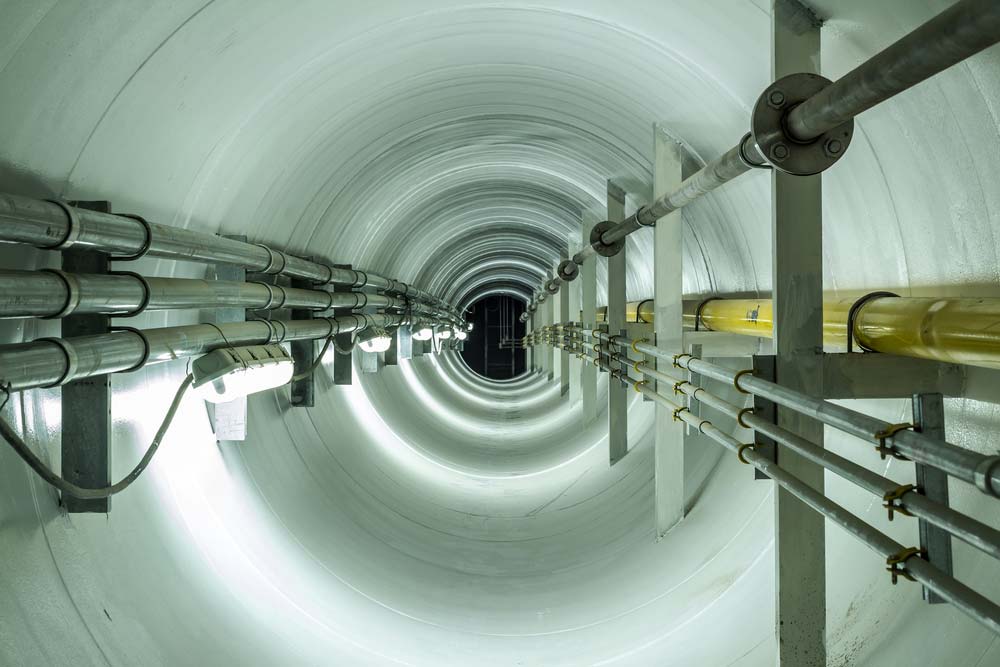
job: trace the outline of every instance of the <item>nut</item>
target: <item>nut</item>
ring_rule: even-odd
[[[789,155],[789,149],[787,145],[779,142],[773,145],[770,150],[770,158],[776,161],[784,161]]]
[[[784,93],[779,90],[774,90],[769,93],[767,102],[769,106],[775,109],[780,109],[784,104],[786,99]]]
[[[837,156],[843,151],[843,145],[841,141],[837,139],[829,139],[824,145],[823,149],[825,156],[832,158]]]

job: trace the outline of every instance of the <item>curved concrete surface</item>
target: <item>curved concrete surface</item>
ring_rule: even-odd
[[[147,476],[115,500],[109,516],[64,515],[54,496],[6,447],[0,454],[0,664],[48,664],[773,665],[772,489],[715,449],[695,453],[687,471],[691,513],[665,540],[652,541],[651,410],[637,399],[630,410],[630,455],[609,470],[603,421],[584,425],[581,410],[536,376],[501,384],[484,381],[447,356],[414,360],[343,389],[320,370],[317,408],[292,411],[282,391],[252,397],[248,442],[216,445],[202,404],[190,396]],[[107,199],[160,222],[249,238],[381,271],[461,302],[492,288],[523,295],[549,269],[584,208],[602,209],[605,177],[642,185],[651,179],[651,124],[659,120],[700,159],[712,159],[745,133],[749,107],[769,80],[767,0],[466,2],[229,2],[6,2],[0,3],[0,180],[3,190],[25,195]],[[1000,51],[994,48],[860,117],[850,154],[825,176],[827,289],[894,288],[903,293],[996,294],[1000,248]],[[1000,642],[952,608],[923,605],[917,585],[890,586],[880,559],[832,526],[828,532],[830,665],[999,664]],[[753,173],[685,210],[686,292],[769,290],[768,177]],[[813,1],[824,18],[824,71],[834,78],[949,4],[941,0]],[[115,377],[115,478],[129,469],[148,441],[186,368],[181,361]],[[5,412],[56,462],[61,433],[57,391],[15,395]],[[994,449],[1000,412],[987,402],[948,400],[949,437],[976,450]],[[828,476],[830,495],[907,544],[917,541],[913,521],[887,522],[879,502]],[[956,543],[958,576],[1000,599],[1000,567]],[[630,239],[630,298],[651,294],[651,258],[641,232]],[[881,462],[857,441],[829,432],[827,445],[907,481],[907,463]],[[58,334],[57,323],[3,322],[5,342]],[[203,266],[145,259],[136,269],[156,276],[199,276]],[[996,523],[995,506],[956,483],[955,504]],[[52,266],[49,253],[3,247],[3,266]],[[198,312],[143,315],[140,327],[198,321]],[[897,422],[909,418],[904,400],[862,405]]]

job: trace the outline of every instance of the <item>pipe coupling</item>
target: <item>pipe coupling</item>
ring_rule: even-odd
[[[40,272],[47,273],[57,276],[63,284],[65,289],[65,298],[63,306],[58,312],[51,315],[46,316],[40,319],[59,319],[67,316],[75,311],[79,304],[80,300],[80,285],[76,276],[57,269],[41,269]]]
[[[994,485],[993,480],[994,473],[1000,470],[1000,456],[992,456],[984,459],[974,470],[974,481],[976,486],[985,493],[996,497],[1000,497],[1000,488]]]
[[[854,123],[852,119],[813,139],[805,141],[795,138],[788,132],[786,119],[793,109],[833,83],[829,79],[813,73],[796,73],[781,78],[766,88],[758,98],[751,116],[751,134],[758,151],[774,168],[789,174],[805,176],[821,173],[837,162],[845,154],[853,135]],[[740,143],[742,154],[745,141]]]
[[[61,208],[67,217],[67,228],[65,234],[55,244],[47,246],[42,246],[42,249],[55,250],[64,250],[73,246],[76,242],[81,232],[81,225],[75,208],[63,201],[54,199],[48,199],[47,202],[54,204]]]
[[[607,245],[602,239],[603,234],[617,226],[617,223],[609,221],[604,221],[595,225],[591,231],[589,239],[591,247],[600,255],[604,257],[611,257],[616,255],[624,248],[625,242],[624,238]]]
[[[78,367],[79,361],[78,356],[72,343],[65,339],[50,337],[36,339],[40,342],[48,342],[58,347],[64,358],[65,364],[62,372],[59,376],[57,380],[50,384],[42,385],[43,388],[47,388],[60,386],[74,379]]]
[[[263,244],[255,244],[268,252],[268,264],[260,272],[271,275],[281,274],[285,269],[286,265],[286,256],[280,251],[275,250]]]
[[[557,270],[557,274],[560,279],[565,282],[572,282],[579,274],[579,266],[571,259],[566,259],[560,263]]]

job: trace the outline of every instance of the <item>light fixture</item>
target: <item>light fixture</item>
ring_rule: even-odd
[[[430,327],[424,326],[412,333],[412,339],[420,341],[425,341],[431,339],[433,335],[433,331]]]
[[[392,337],[383,333],[382,335],[378,335],[360,342],[360,346],[363,351],[374,353],[385,352],[390,348],[392,341]]]
[[[455,335],[458,340],[463,341],[467,339],[468,338],[468,334],[464,331],[462,330],[458,330]]]
[[[387,330],[376,327],[372,327],[371,331],[367,333],[365,339],[361,341],[361,349],[367,352],[384,352],[392,346],[392,336]]]
[[[192,363],[193,390],[206,401],[217,403],[227,402],[237,398],[283,385],[291,380],[294,370],[294,362],[284,348],[276,344],[259,346],[233,347],[217,349],[199,358]]]
[[[443,328],[437,332],[436,337],[441,340],[446,340],[450,338],[452,334],[451,330],[447,328]]]

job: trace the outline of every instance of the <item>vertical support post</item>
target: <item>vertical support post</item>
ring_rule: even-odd
[[[775,367],[775,358],[770,355],[754,355],[752,359],[753,375],[772,382],[776,382]],[[777,424],[777,405],[769,400],[754,394],[752,407],[754,416]],[[775,462],[777,443],[771,438],[755,430],[754,434],[755,452]],[[755,468],[755,479],[760,480],[771,479],[766,474]]]
[[[814,396],[823,396],[822,331],[822,194],[821,175],[803,177],[772,171],[772,227],[775,376],[783,386]],[[775,489],[776,627],[779,665],[791,667],[826,667],[825,629],[826,621],[825,518],[779,487]],[[810,11],[793,0],[774,0],[772,15],[772,75],[775,80],[794,72],[819,72],[820,50],[820,25]],[[820,492],[824,489],[824,468],[779,445],[777,455],[780,466]],[[823,425],[786,409],[778,409],[778,425],[822,446],[824,433]]]
[[[560,374],[560,395],[564,396],[569,393],[570,383],[570,354],[567,349],[563,348],[559,350]],[[570,322],[570,292],[572,283],[562,285],[559,295],[559,312],[558,314],[559,324],[566,325]],[[569,257],[567,250],[563,250],[561,256],[563,260]]]
[[[69,482],[88,488],[105,487],[111,485],[111,444],[112,440],[111,399],[111,375],[105,374],[72,381],[61,388],[62,430],[61,458],[62,474]],[[70,249],[62,253],[62,269],[69,273],[108,274],[110,267],[109,255],[98,251]],[[111,317],[104,315],[69,315],[61,320],[61,331],[63,338],[109,333]],[[61,501],[69,513],[108,513],[111,508],[111,498],[82,499],[63,494]],[[72,202],[75,207],[110,213],[112,205],[106,201]]]
[[[553,380],[555,376],[555,364],[556,354],[560,351],[551,345],[551,343],[547,343],[544,347],[545,370],[549,381]],[[545,312],[545,325],[551,327],[555,322],[555,295],[550,294],[543,305]],[[552,333],[550,328],[550,338]]]
[[[682,213],[677,211],[658,220],[654,229],[654,326],[656,345],[675,354],[684,353],[682,288],[683,268]],[[675,421],[671,410],[656,404],[654,464],[656,539],[660,538],[683,519],[685,498],[684,483],[684,451],[686,432],[682,422]],[[675,189],[682,181],[682,150],[680,145],[657,124],[653,126],[654,144],[654,172],[653,195],[654,199]],[[656,360],[657,369],[673,372],[668,361]]]
[[[413,355],[412,325],[404,325],[398,329],[398,360],[408,360],[412,359]]]
[[[913,421],[916,431],[942,441],[946,440],[944,410],[942,394],[917,394],[912,397]],[[951,535],[946,530],[930,524],[922,519],[918,519],[920,547],[927,552],[924,558],[946,575],[953,574]],[[927,498],[944,506],[949,506],[948,476],[943,471],[915,462],[916,485]],[[923,599],[931,605],[947,602],[935,593],[923,587]]]
[[[580,269],[580,277],[583,320],[583,326],[586,331],[593,331],[596,327],[597,265],[597,258],[593,256],[584,261]],[[597,378],[598,368],[593,364],[584,362],[581,374],[581,392],[584,423],[588,423],[595,418],[597,410]],[[582,245],[589,245],[590,234],[593,226],[599,222],[596,216],[587,210],[582,216]],[[585,336],[584,341],[592,340]]]
[[[393,366],[398,365],[399,353],[398,345],[399,341],[399,333],[402,328],[396,328],[389,332],[389,334],[391,341],[390,346],[383,356],[385,366]]]
[[[246,440],[247,432],[248,399],[245,395],[223,403],[205,403],[213,426],[213,431],[218,441],[242,442]],[[215,279],[224,281],[245,282],[247,278],[247,271],[242,267],[231,264],[219,263],[215,265]],[[242,308],[221,308],[214,311],[213,318],[216,324],[243,322],[247,320],[247,310]],[[223,238],[245,242],[247,239],[245,235],[224,235]],[[267,277],[261,276],[260,280],[268,280],[271,285],[276,277],[272,275]]]
[[[607,260],[608,280],[608,287],[606,321],[608,331],[615,335],[626,328],[626,250],[624,246],[621,251]],[[627,454],[627,419],[628,399],[627,388],[613,379],[609,379],[608,390],[609,438],[609,461],[613,465]],[[607,191],[607,219],[612,222],[621,222],[625,216],[625,191],[608,180]]]
[[[296,374],[304,373],[314,365],[316,353],[315,340],[298,340],[290,342],[290,350]],[[290,391],[290,404],[295,407],[315,407],[314,374],[310,374],[305,377],[291,382]],[[314,316],[313,311],[305,309],[290,309],[290,320],[311,320]],[[314,286],[309,280],[291,279],[291,288],[310,289]]]
[[[339,350],[351,350],[351,342],[352,334],[348,333],[335,335],[334,342],[335,342],[333,372],[335,385],[351,385],[353,381],[353,351],[342,352]],[[352,291],[352,286],[346,285],[334,285],[333,293],[346,293]],[[333,317],[350,313],[352,308],[335,308]],[[334,264],[335,268],[349,269],[353,267],[349,264]]]

